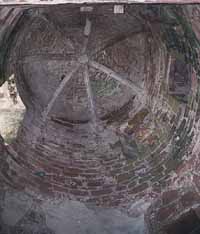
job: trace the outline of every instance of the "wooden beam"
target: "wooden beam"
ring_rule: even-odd
[[[54,31],[54,35],[55,33],[59,33],[57,34],[62,38],[66,38],[66,36],[60,28],[56,25],[55,25],[54,21],[49,18],[46,17],[46,16],[39,13],[37,13],[35,17],[36,19],[37,17],[47,23],[47,27],[49,27]],[[65,39],[64,43],[67,49],[68,47],[69,49],[69,45],[73,51],[74,49],[73,45],[69,38],[68,37],[68,44]]]
[[[86,87],[88,98],[90,106],[90,110],[93,124],[95,129],[97,128],[97,122],[96,109],[94,101],[94,98],[91,85],[90,78],[89,79],[88,65],[85,65],[84,74],[84,79]]]
[[[53,95],[53,96],[45,109],[42,114],[42,118],[43,122],[46,122],[48,115],[50,112],[56,100],[64,88],[65,86],[76,72],[79,69],[80,65],[79,63],[76,63],[75,67],[72,70],[62,81],[59,86],[55,91]]]
[[[89,38],[91,31],[92,23],[87,16],[85,25],[84,30],[84,35],[85,37],[83,45],[82,54],[85,54],[87,50],[89,39]]]
[[[111,69],[105,66],[94,61],[89,61],[90,66],[91,66],[96,69],[101,71],[111,77],[119,82],[124,85],[128,87],[133,90],[135,94],[137,94],[142,95],[140,94],[144,92],[143,91],[140,87],[136,86],[133,82],[131,82],[125,78],[124,78],[120,75],[115,72]]]
[[[31,61],[48,60],[68,61],[72,62],[70,61],[76,61],[75,59],[75,55],[73,54],[68,54],[52,53],[47,53],[49,52],[43,53],[37,53],[37,52],[33,54],[27,54],[26,56],[26,54],[20,57],[20,60],[24,62],[24,61],[29,60],[27,61]]]

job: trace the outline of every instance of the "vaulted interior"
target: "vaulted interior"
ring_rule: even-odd
[[[18,91],[26,110],[24,118],[15,141],[7,147],[3,143],[0,169],[2,178],[6,183],[15,187],[55,197],[62,194],[70,199],[93,203],[104,206],[118,206],[151,194],[156,196],[173,183],[173,175],[192,157],[198,138],[199,104],[198,57],[198,34],[191,34],[196,28],[195,20],[191,25],[191,14],[197,7],[189,6],[179,7],[143,5],[132,4],[120,6],[113,4],[92,4],[88,5],[66,4],[66,5],[8,8],[0,7],[0,24],[3,25],[0,35],[1,63],[1,83],[14,74]]]

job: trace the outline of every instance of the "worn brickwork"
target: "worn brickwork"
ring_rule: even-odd
[[[80,7],[75,5],[63,7],[34,9],[26,11],[19,8],[1,8],[1,22],[5,29],[0,35],[9,35],[9,49],[5,51],[6,57],[3,63],[4,74],[16,74],[18,88],[22,99],[27,108],[26,114],[16,140],[13,144],[7,147],[7,157],[1,157],[1,174],[9,184],[19,188],[55,196],[67,196],[72,199],[93,202],[99,205],[116,206],[144,196],[156,197],[165,189],[171,186],[178,187],[190,182],[191,174],[194,181],[198,186],[198,175],[194,169],[194,165],[198,166],[198,149],[196,145],[199,135],[198,127],[199,123],[199,85],[194,71],[188,73],[186,78],[180,80],[182,69],[177,70],[180,74],[176,78],[176,84],[172,84],[174,90],[169,90],[169,83],[173,82],[174,68],[178,62],[176,56],[168,54],[165,47],[152,31],[143,27],[145,19],[133,20],[132,12],[137,15],[142,11],[142,6],[129,5],[124,15],[114,15],[112,6],[100,6],[89,16],[92,26],[87,49],[87,58],[83,57],[80,63],[84,66],[88,59],[108,67],[120,76],[125,77],[142,89],[136,94],[130,90],[130,84],[123,85],[118,83],[94,67],[89,69],[93,92],[95,96],[93,100],[98,118],[91,114],[87,96],[87,88],[83,81],[84,73],[82,69],[76,72],[74,80],[68,83],[48,115],[43,111],[50,101],[60,83],[70,71],[70,67],[83,52],[84,26],[89,32],[85,15],[80,12]],[[185,97],[180,99],[180,89],[176,89],[177,85],[187,91]],[[7,24],[16,25],[11,31],[6,28]],[[8,44],[4,39],[1,43]],[[110,27],[106,27],[109,21]]]
[[[150,234],[156,233],[157,234],[175,233],[174,230],[183,227],[186,223],[186,231],[188,227],[189,228],[188,232],[191,232],[195,230],[195,219],[197,219],[197,223],[199,223],[199,210],[200,198],[199,194],[200,189],[199,182],[199,136],[198,134],[199,130],[199,126],[198,122],[199,116],[199,109],[198,105],[197,105],[195,122],[197,123],[194,129],[194,136],[192,143],[189,148],[190,150],[185,159],[177,168],[171,176],[171,182],[168,187],[166,191],[162,193],[150,207],[146,215],[146,221],[148,228]],[[188,12],[193,19],[192,21],[196,34],[199,38],[198,22],[197,17],[199,13],[198,7],[191,7]],[[193,77],[192,81],[193,83],[193,87],[198,87],[198,82]],[[194,223],[189,225],[190,219],[189,215],[191,216]],[[180,225],[178,220],[183,220],[185,221],[180,221]],[[198,230],[195,231],[198,233]],[[197,12],[194,14],[192,13]]]

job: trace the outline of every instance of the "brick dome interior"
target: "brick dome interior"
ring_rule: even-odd
[[[17,86],[20,96],[26,108],[26,112],[15,141],[7,147],[0,141],[1,162],[0,166],[1,180],[14,187],[55,197],[62,195],[74,200],[94,203],[103,206],[119,206],[146,196],[156,197],[169,187],[186,185],[191,177],[194,184],[198,189],[198,184],[194,178],[194,164],[198,167],[199,117],[199,81],[195,69],[174,52],[167,49],[160,32],[162,22],[147,12],[147,6],[134,4],[124,5],[124,14],[118,14],[114,13],[112,4],[91,5],[86,11],[76,4],[55,6],[12,8],[0,7],[0,24],[4,26],[0,32],[1,62],[2,78],[15,74]],[[184,11],[188,18],[198,10],[198,6],[184,6]],[[196,19],[192,17],[192,26],[198,38],[199,31]]]

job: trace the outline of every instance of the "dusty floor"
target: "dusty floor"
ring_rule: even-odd
[[[48,200],[33,199],[33,197],[24,192],[19,192],[12,190],[0,190],[0,234],[141,234],[145,233],[145,229],[143,211],[139,212],[137,217],[131,217],[117,209],[111,208],[102,208],[84,204],[76,201],[64,200]],[[143,203],[143,207],[147,206]]]

